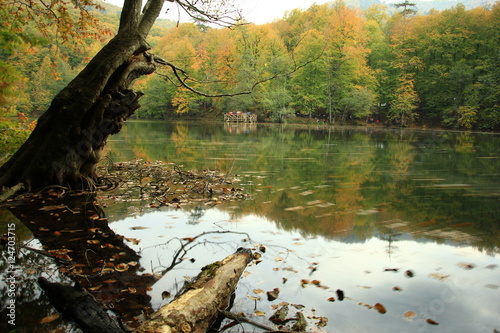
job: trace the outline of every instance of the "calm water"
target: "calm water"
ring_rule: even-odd
[[[112,229],[126,237],[140,239],[139,244],[128,244],[142,254],[141,265],[151,271],[160,271],[170,263],[180,243],[173,238],[191,237],[212,230],[185,256],[196,260],[186,261],[161,279],[152,289],[153,306],[158,307],[170,301],[161,297],[163,291],[175,292],[187,277],[194,277],[201,267],[234,252],[236,248],[266,246],[260,264],[250,266],[240,282],[232,311],[245,313],[254,320],[270,325],[267,319],[274,311],[272,306],[284,302],[303,305],[302,312],[309,318],[311,332],[318,317],[328,317],[328,326],[321,328],[325,332],[490,332],[500,329],[500,135],[451,132],[340,128],[322,129],[256,125],[252,126],[148,122],[129,122],[120,134],[108,141],[108,156],[114,161],[126,161],[136,158],[173,162],[187,169],[219,169],[240,179],[236,185],[251,195],[251,200],[224,203],[213,208],[192,205],[179,209],[148,209],[147,202],[117,203],[106,209]],[[40,311],[40,318],[50,315],[52,311],[34,284],[26,259],[26,288],[19,291],[26,305],[19,310],[25,314]],[[280,288],[279,298],[271,302],[266,299],[265,292]],[[16,225],[18,236],[26,240],[31,236],[21,225]],[[230,332],[254,332],[252,326],[237,326]],[[388,313],[382,314],[370,308],[377,303],[383,304]],[[345,300],[339,301],[336,290],[344,290]],[[4,223],[14,220],[8,213],[3,212]],[[427,318],[438,322],[438,326],[427,324]],[[316,280],[319,286],[301,280]],[[233,231],[222,234],[217,231]]]

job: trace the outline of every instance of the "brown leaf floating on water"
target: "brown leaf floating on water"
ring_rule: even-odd
[[[415,274],[414,273],[412,270],[406,270],[405,273],[406,276],[410,278],[414,277]]]
[[[410,319],[411,318],[415,317],[416,315],[416,313],[412,311],[406,311],[404,314],[404,318]]]
[[[51,322],[59,318],[59,314],[55,314],[48,316],[41,319],[40,324],[43,324]]]
[[[274,288],[273,291],[268,291],[267,294],[266,292],[268,301],[273,301],[278,298],[279,294],[279,288]]]
[[[435,321],[434,320],[429,318],[429,319],[426,320],[427,323],[433,325],[439,325],[439,323]]]
[[[472,263],[467,263],[461,262],[457,264],[458,266],[468,270],[470,270],[476,267],[476,265]]]
[[[386,309],[381,303],[377,303],[373,306],[379,313],[384,314],[388,311]]]
[[[141,230],[148,229],[148,227],[140,226],[136,226],[129,228],[132,230]]]
[[[119,264],[114,267],[116,271],[121,272],[127,271],[129,268],[128,264],[124,263],[121,263]]]

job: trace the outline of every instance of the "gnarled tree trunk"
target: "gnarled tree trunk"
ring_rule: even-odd
[[[124,122],[139,106],[138,101],[142,94],[129,90],[129,86],[136,77],[152,73],[155,69],[154,57],[146,52],[149,48],[145,39],[161,10],[164,0],[148,0],[141,14],[142,0],[125,0],[118,33],[90,62],[75,79],[54,98],[48,110],[39,118],[37,126],[29,138],[12,157],[9,161],[0,168],[0,187],[10,187],[23,182],[27,191],[50,185],[62,185],[74,188],[91,188],[95,175],[95,168],[108,136],[119,132]]]

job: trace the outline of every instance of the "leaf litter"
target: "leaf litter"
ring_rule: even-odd
[[[162,206],[171,206],[178,208],[188,204],[204,202],[205,205],[214,206],[227,201],[236,201],[248,199],[248,195],[244,193],[242,188],[234,186],[239,180],[236,175],[231,177],[226,173],[216,170],[184,170],[178,165],[159,161],[151,162],[138,159],[127,162],[113,162],[109,159],[107,164],[98,166],[98,176],[97,186],[99,190],[110,193],[100,198],[105,205],[107,201],[121,201],[128,202],[139,201],[146,202],[149,208],[158,208]]]

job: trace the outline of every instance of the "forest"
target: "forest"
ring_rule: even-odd
[[[364,10],[351,7],[341,0],[322,5],[314,5],[306,10],[291,10],[281,19],[266,25],[240,24],[230,29],[198,23],[179,23],[163,19],[158,19],[148,38],[153,53],[172,63],[176,67],[163,67],[154,74],[136,81],[135,87],[146,93],[135,116],[142,119],[166,119],[185,116],[221,118],[222,113],[233,111],[253,112],[263,121],[279,122],[293,121],[296,116],[333,123],[364,123],[374,121],[396,126],[414,125],[460,129],[498,130],[500,124],[499,51],[499,3],[467,10],[461,3],[450,9],[429,11],[426,15],[415,13],[410,2],[399,8],[377,3]],[[120,8],[104,3],[85,37],[73,38],[69,32],[49,26],[40,32],[40,24],[31,23],[21,29],[8,19],[9,6],[0,6],[0,18],[9,24],[1,28],[0,81],[0,109],[2,120],[2,131],[32,129],[34,125],[31,121],[44,112],[53,98],[88,62],[117,31]],[[177,74],[185,85],[174,82]],[[16,118],[14,124],[5,120]],[[13,140],[10,135],[2,141]]]

